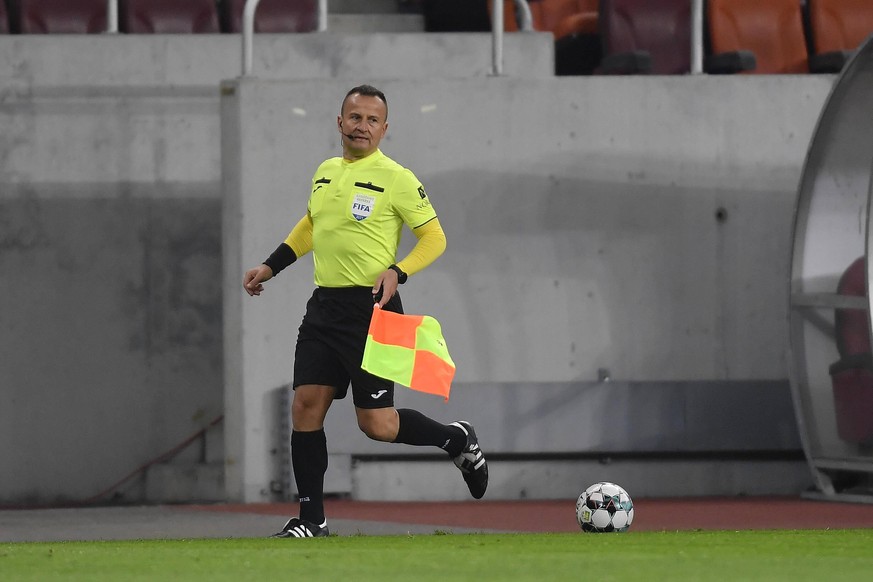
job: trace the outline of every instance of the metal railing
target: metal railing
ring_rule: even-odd
[[[243,16],[242,39],[243,43],[242,48],[242,76],[250,76],[253,66],[253,47],[254,25],[254,15],[260,0],[247,0],[244,7]]]
[[[253,53],[254,17],[260,0],[247,0],[243,11],[242,48],[242,76],[250,76],[253,68]],[[499,1],[493,3],[492,50],[492,71],[494,75],[501,75],[503,70],[503,3]],[[533,31],[533,20],[529,5],[526,0],[514,0],[519,21],[519,28],[523,31]],[[328,0],[318,0],[318,31],[325,31],[327,27]]]
[[[691,11],[691,24],[692,28],[691,35],[691,67],[690,72],[693,74],[699,74],[703,73],[703,35],[704,19],[703,0],[692,0]]]
[[[243,13],[242,40],[243,38],[242,57],[242,76],[248,76],[252,74],[253,62],[254,16],[260,0],[246,0]],[[323,32],[327,30],[328,0],[318,0],[317,13],[317,22],[316,31]]]
[[[247,0],[244,7],[242,33],[242,76],[250,76],[253,68],[253,56],[254,16],[260,0]],[[498,0],[492,4],[492,75],[497,76],[503,75],[504,7],[503,2]],[[699,74],[703,72],[703,0],[692,0],[691,68],[691,74]],[[520,31],[533,31],[532,14],[527,0],[514,0],[515,9]],[[107,0],[107,33],[119,33],[118,0]],[[328,12],[328,0],[318,0],[317,31],[322,32],[327,30]]]
[[[119,30],[118,1],[119,0],[107,0],[107,33],[117,33]]]
[[[501,76],[503,73],[503,47],[504,25],[504,4],[502,0],[495,0],[492,4],[492,76]],[[532,14],[527,0],[514,0],[516,15],[519,22],[519,29],[522,31],[533,31],[533,23]]]

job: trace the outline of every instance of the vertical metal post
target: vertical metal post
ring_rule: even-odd
[[[704,19],[703,0],[692,0],[691,13],[691,24],[692,28],[691,35],[691,74],[699,74],[703,73],[703,37]]]
[[[503,73],[503,47],[504,21],[503,0],[494,0],[492,10],[492,76],[501,76]]]
[[[250,76],[253,66],[253,55],[254,15],[260,0],[247,0],[243,12],[243,28],[242,33],[243,45],[242,62],[243,60],[242,76]]]
[[[118,0],[107,0],[107,26],[106,33],[118,33],[119,29],[118,4]]]
[[[328,0],[318,0],[317,32],[323,32],[327,31],[328,25]]]

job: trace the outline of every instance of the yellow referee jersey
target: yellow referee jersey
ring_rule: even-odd
[[[319,166],[313,177],[308,209],[313,225],[312,237],[315,285],[327,287],[371,286],[380,273],[397,261],[396,254],[404,224],[416,228],[436,218],[436,213],[422,185],[413,173],[378,150],[365,158],[351,162],[340,157],[328,159]]]

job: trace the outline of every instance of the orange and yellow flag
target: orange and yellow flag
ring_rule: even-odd
[[[361,367],[373,375],[388,379],[418,391],[443,396],[447,402],[456,366],[450,357],[439,323],[433,317],[420,315],[406,315],[384,310],[376,305],[373,311]]]

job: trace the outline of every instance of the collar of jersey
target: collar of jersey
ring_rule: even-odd
[[[384,155],[378,147],[373,153],[364,158],[358,160],[352,161],[342,158],[342,162],[343,166],[349,166],[353,165],[358,168],[369,165],[383,158]]]

